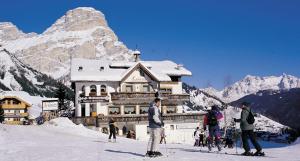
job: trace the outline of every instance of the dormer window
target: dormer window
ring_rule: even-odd
[[[82,65],[81,67],[80,65],[78,68],[78,71],[82,71],[83,69]]]
[[[140,76],[144,77],[145,75],[144,71],[141,69],[138,71],[140,72]]]
[[[103,71],[104,69],[104,67],[102,65],[100,68],[100,71]]]

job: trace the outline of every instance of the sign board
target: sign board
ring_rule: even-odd
[[[52,99],[50,100],[42,100],[42,107],[43,111],[54,111],[58,110],[58,99]]]

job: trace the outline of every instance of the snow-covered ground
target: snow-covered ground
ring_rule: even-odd
[[[146,150],[147,143],[123,138],[118,140],[118,143],[107,143],[107,136],[95,131],[87,129],[81,125],[75,125],[69,120],[65,118],[58,118],[47,123],[41,126],[20,126],[0,125],[0,161],[35,161],[39,160],[46,161],[111,161],[151,160],[143,157]],[[257,160],[261,161],[268,160],[276,160],[295,161],[300,160],[298,153],[300,149],[299,139],[297,143],[291,146],[284,147],[275,145],[270,146],[275,148],[263,149],[269,157],[247,157],[231,155],[208,153],[199,152],[199,148],[196,148],[191,145],[175,144],[161,145],[161,151],[165,156],[161,158],[151,159],[152,160],[160,160],[171,161],[175,160],[190,161],[199,161],[203,160],[207,161],[211,160],[236,161],[240,160],[247,161]],[[231,154],[235,154],[235,149],[225,149],[225,151]],[[238,149],[238,153],[242,153],[242,149]]]

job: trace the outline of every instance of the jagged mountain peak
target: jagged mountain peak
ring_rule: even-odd
[[[45,73],[56,79],[64,79],[68,82],[68,77],[71,57],[74,58],[99,59],[112,60],[120,60],[133,61],[133,51],[129,49],[121,42],[113,31],[108,25],[106,20],[104,14],[91,7],[80,7],[68,11],[44,32],[41,34],[28,34],[22,35],[17,30],[13,30],[13,32],[9,32],[0,30],[0,42],[3,46],[24,63],[37,70],[43,73]]]
[[[9,22],[0,22],[0,42],[10,40],[15,40],[19,38],[23,37],[27,34],[24,33],[16,27],[13,23]]]
[[[105,28],[109,28],[107,22],[103,13],[91,7],[79,7],[72,10],[67,11],[65,15],[60,18],[43,33],[46,34],[50,34],[57,31],[63,31],[61,30],[68,31],[78,31],[90,29],[101,26]]]

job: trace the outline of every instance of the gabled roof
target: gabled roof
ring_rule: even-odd
[[[170,76],[189,76],[193,74],[183,67],[171,61],[145,61],[133,62],[119,61],[99,60],[83,59],[79,58],[75,58],[72,62],[71,73],[71,82],[80,81],[114,81],[119,82],[129,73],[135,68],[139,66],[145,70],[146,72],[159,81],[171,81]]]
[[[157,79],[159,78],[155,75],[156,74],[152,72],[146,67],[142,64],[142,63],[138,62],[137,63],[128,69],[123,75],[121,81],[123,81],[135,70],[139,68],[143,69],[153,80],[158,81],[162,79]]]
[[[16,96],[11,96],[7,95],[5,96],[1,96],[0,99],[1,100],[9,98],[13,98],[19,100],[21,102],[22,102],[29,107],[31,107],[31,104],[30,104],[24,100]]]

